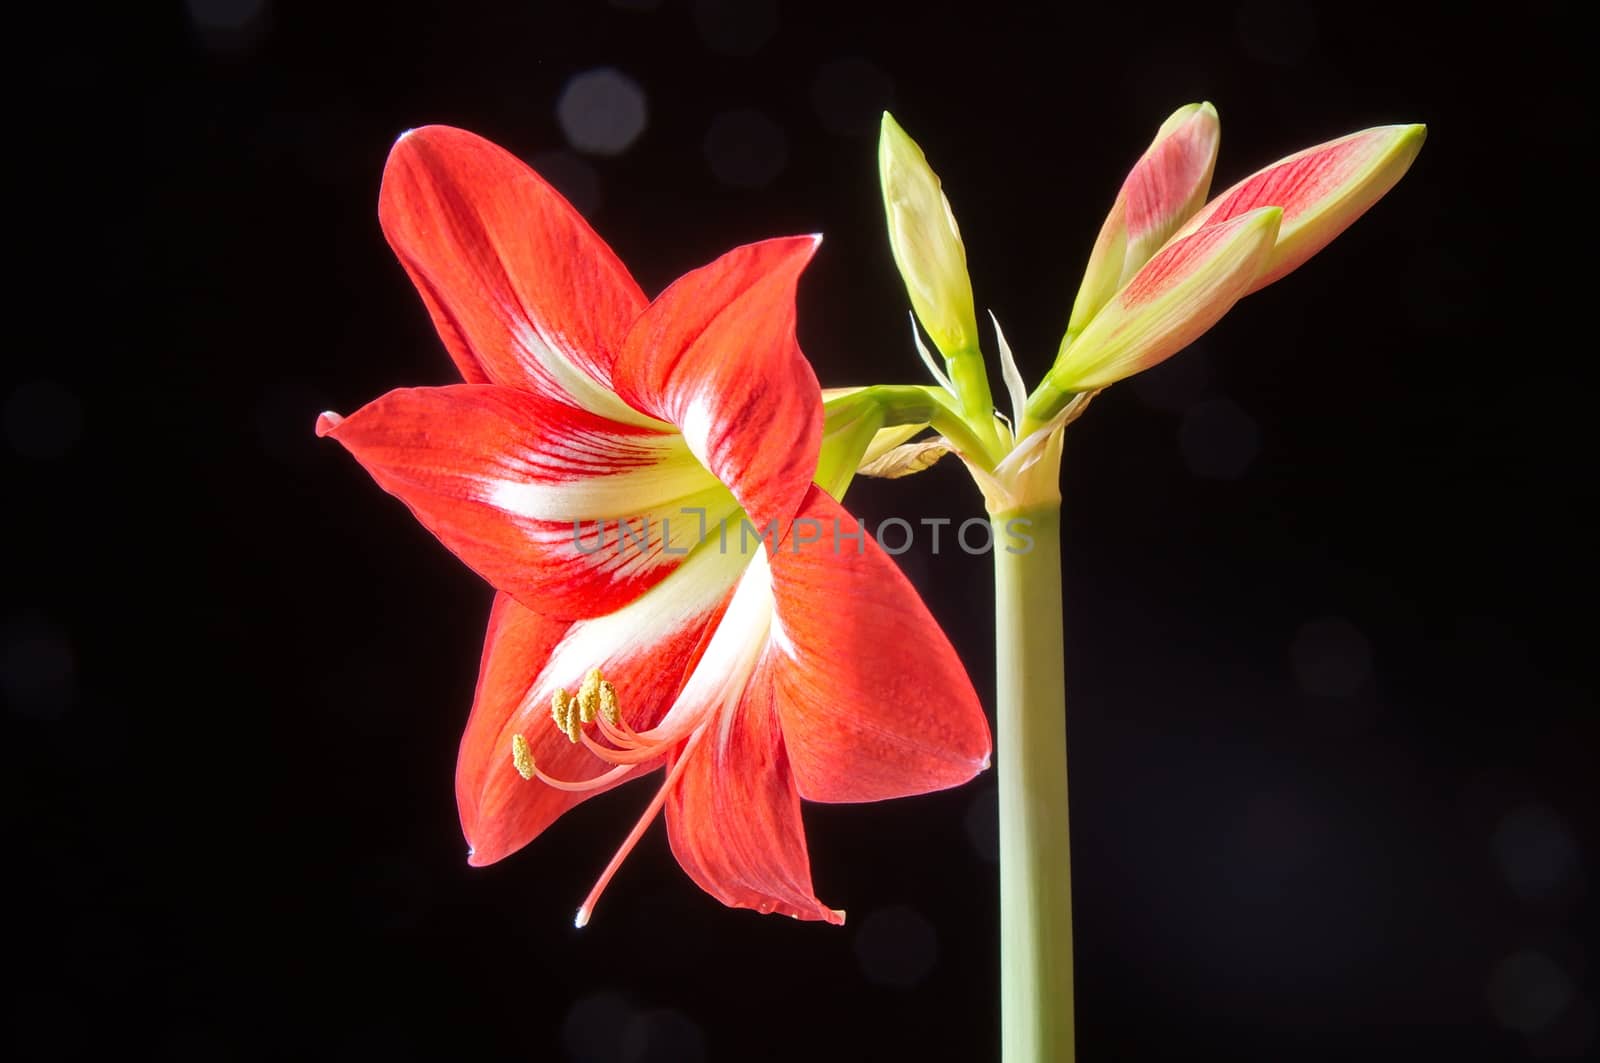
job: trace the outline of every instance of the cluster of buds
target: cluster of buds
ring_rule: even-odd
[[[1167,119],[1128,175],[1098,235],[1053,364],[1038,387],[1024,399],[1019,375],[996,325],[999,352],[1014,404],[1016,440],[1060,416],[1075,400],[1169,358],[1214,325],[1239,299],[1286,275],[1326,245],[1387,192],[1409,168],[1426,136],[1423,125],[1379,126],[1312,147],[1276,162],[1208,200],[1220,134],[1217,112],[1208,102],[1184,106]],[[916,317],[945,359],[948,376],[939,375],[967,416],[991,416],[966,257],[955,216],[922,150],[887,113],[880,138],[880,173],[892,248]]]

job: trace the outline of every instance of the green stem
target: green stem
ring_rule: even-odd
[[[1060,544],[1060,502],[1058,497],[994,515],[996,525],[997,757],[1000,832],[1002,1063],[1069,1063],[1075,1058],[1062,591]],[[1018,541],[1017,531],[1032,537],[1031,550],[1012,553],[999,544]]]
[[[996,432],[992,398],[987,377],[987,372],[981,351],[975,345],[968,350],[960,352],[954,357],[946,356],[946,368],[959,403],[959,416],[983,442],[983,449],[986,454],[1001,445]]]

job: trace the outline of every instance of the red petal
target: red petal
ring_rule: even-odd
[[[570,618],[605,614],[635,599],[675,569],[682,557],[664,549],[664,530],[672,533],[673,551],[685,550],[699,532],[697,519],[682,512],[686,506],[733,507],[725,490],[693,459],[679,435],[621,425],[530,393],[485,384],[394,390],[344,419],[325,414],[317,427],[348,448],[384,489],[400,498],[443,543],[495,587],[548,614]],[[636,531],[643,516],[649,542],[620,545],[614,520],[603,543],[596,520],[625,517]]]
[[[928,792],[961,784],[989,765],[990,732],[979,699],[955,651],[907,579],[846,511],[822,491],[813,489],[796,521],[793,534],[772,557],[774,670],[782,728],[799,793],[809,801],[864,802]]]
[[[773,677],[765,664],[757,666],[738,704],[708,722],[682,755],[690,758],[667,798],[665,809],[672,850],[685,871],[708,893],[730,906],[842,925],[845,913],[830,909],[814,897],[800,808],[773,699]]]
[[[608,394],[612,366],[628,329],[647,301],[621,262],[571,205],[529,167],[501,148],[471,133],[441,125],[408,131],[393,147],[384,174],[378,213],[386,236],[422,295],[441,336],[466,381],[519,387],[617,418],[619,403]]]
[[[615,370],[617,391],[635,408],[680,427],[696,457],[728,486],[758,528],[776,519],[780,527],[795,512],[816,471],[823,419],[819,385],[796,340],[794,296],[798,277],[819,244],[818,237],[796,237],[746,245],[679,279],[646,310],[630,332]]]
[[[490,619],[474,706],[462,741],[457,770],[457,796],[464,832],[472,851],[468,861],[478,866],[494,863],[527,844],[560,815],[588,798],[654,768],[659,762],[642,765],[622,778],[587,792],[569,792],[524,779],[516,772],[511,755],[512,735],[524,735],[540,770],[569,782],[593,779],[611,767],[558,731],[550,717],[550,697],[557,687],[574,692],[590,668],[599,668],[616,687],[626,720],[638,730],[654,725],[669,706],[703,650],[703,635],[719,618],[738,575],[737,564],[724,563],[715,555],[696,555],[700,562],[622,611],[601,618],[569,624],[542,617],[504,594],[498,595]]]

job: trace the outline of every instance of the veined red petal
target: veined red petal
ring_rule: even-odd
[[[342,420],[325,414],[317,429],[342,443],[385,489],[406,503],[426,528],[491,584],[548,615],[571,618],[601,615],[628,603],[672,573],[700,535],[698,510],[706,511],[712,523],[735,506],[729,493],[691,456],[681,435],[621,424],[528,392],[486,384],[394,390]],[[625,520],[632,537],[624,540],[617,521]]]
[[[758,528],[777,520],[780,530],[801,502],[816,470],[823,419],[819,385],[795,338],[795,291],[799,274],[814,253],[819,237],[795,237],[742,246],[679,279],[648,307],[629,333],[614,374],[618,392],[634,407],[679,427],[696,457],[728,487]]]
[[[629,326],[647,304],[644,295],[617,257],[568,202],[533,170],[499,146],[473,134],[446,126],[429,126],[405,133],[391,149],[380,193],[379,216],[385,234],[421,294],[445,344],[466,381],[521,388],[619,420],[642,421],[610,392],[611,371]]]
[[[1419,152],[1426,133],[1422,125],[1393,125],[1369,129],[1308,148],[1264,168],[1215,197],[1184,226],[1185,234],[1223,222],[1262,207],[1280,207],[1284,213],[1273,252],[1250,291],[1258,290],[1289,273],[1327,245],[1399,181]]]
[[[800,794],[810,801],[865,802],[929,792],[964,783],[988,765],[992,741],[981,703],[955,651],[911,584],[850,514],[824,492],[813,489],[795,522],[792,535],[771,558],[774,605],[772,669],[789,764]]]
[[[680,778],[667,797],[665,811],[672,850],[685,871],[707,892],[729,906],[786,914],[798,919],[843,924],[844,913],[829,908],[814,897],[800,807],[774,700],[772,671],[766,664],[758,665],[737,704],[720,712],[690,750]]]
[[[527,844],[559,816],[587,798],[653,769],[660,761],[648,762],[609,784],[582,793],[562,790],[520,777],[512,760],[512,737],[519,733],[528,740],[536,765],[549,776],[572,781],[590,780],[612,768],[557,729],[550,716],[550,699],[557,687],[574,693],[589,670],[597,667],[616,688],[625,720],[638,731],[655,725],[674,700],[705,649],[705,634],[721,616],[745,562],[739,556],[709,549],[696,552],[673,576],[626,607],[607,616],[571,623],[551,620],[525,608],[505,594],[498,595],[491,617],[474,707],[461,745],[457,773],[457,801],[474,866],[494,863]]]

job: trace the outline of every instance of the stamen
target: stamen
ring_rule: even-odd
[[[599,715],[602,720],[615,726],[619,723],[621,716],[619,703],[614,685],[608,681],[602,680],[599,684]]]
[[[561,791],[579,793],[595,790],[619,781],[634,769],[634,765],[625,765],[616,766],[588,780],[575,781],[562,779],[549,775],[535,765],[533,769],[534,777],[544,784]]]
[[[717,710],[718,704],[708,703],[704,708],[691,714],[685,714],[675,722],[659,724],[642,732],[633,731],[623,720],[618,727],[627,736],[623,744],[633,750],[645,752],[637,760],[648,759],[668,747],[682,741],[699,728],[706,717]],[[611,733],[602,724],[602,729],[609,737]]]
[[[529,743],[523,735],[519,733],[512,736],[512,756],[514,767],[524,780],[530,780],[534,777],[536,770]]]
[[[619,748],[609,747],[601,744],[584,732],[580,736],[580,740],[590,752],[600,759],[612,764],[632,766],[644,763],[662,755],[674,742],[662,742],[639,745],[623,745]]]
[[[577,696],[577,700],[581,722],[585,724],[592,722],[595,718],[600,705],[600,689],[604,681],[599,669],[591,669],[582,682]]]
[[[564,733],[568,732],[568,721],[571,715],[573,699],[565,689],[558,688],[552,693],[551,704],[551,715],[557,729]]]
[[[618,765],[590,779],[578,781],[565,780],[549,775],[536,765],[530,745],[522,734],[515,734],[512,740],[513,764],[524,780],[537,780],[555,789],[570,792],[587,792],[619,781],[635,768],[632,764]]]
[[[622,748],[632,748],[644,742],[619,714],[616,720],[609,720],[603,714],[598,721],[598,728],[602,735],[615,746]]]

